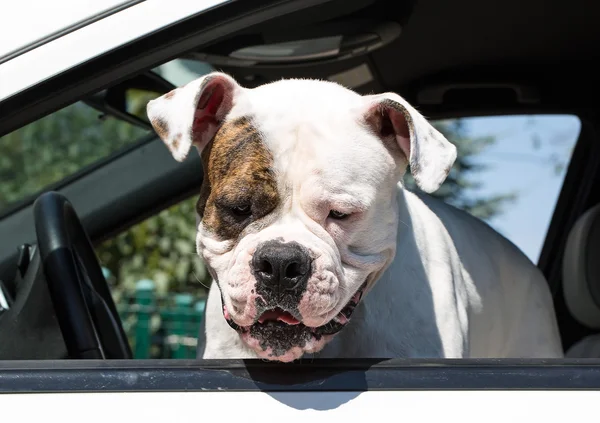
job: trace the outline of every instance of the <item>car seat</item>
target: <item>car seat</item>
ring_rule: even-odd
[[[589,328],[596,331],[600,331],[600,204],[585,212],[577,221],[571,230],[567,240],[563,262],[563,271],[562,278],[564,295],[567,307],[570,312],[577,321]],[[570,347],[565,356],[569,358],[600,358],[600,333],[585,337]]]

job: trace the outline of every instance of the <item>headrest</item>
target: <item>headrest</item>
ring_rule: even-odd
[[[570,347],[568,351],[565,354],[565,358],[600,358],[600,334],[592,334],[594,335],[589,335],[580,340]]]
[[[589,210],[580,217],[572,228],[567,241],[563,261],[563,291],[567,307],[576,320],[591,329],[600,329],[600,204]]]

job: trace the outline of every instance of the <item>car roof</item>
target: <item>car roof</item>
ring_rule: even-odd
[[[568,2],[541,0],[495,0],[491,1],[463,0],[459,2],[432,0],[422,0],[417,2],[410,19],[405,26],[402,36],[387,48],[374,53],[374,59],[386,85],[399,87],[437,73],[468,72],[472,78],[475,73],[498,76],[503,72],[526,74],[537,77],[554,74],[562,64],[577,61],[591,62],[599,53],[600,32],[597,27],[600,16],[600,3],[586,0],[573,0]]]
[[[0,55],[0,62],[8,56],[13,56],[33,45],[41,43],[71,28],[80,27],[92,21],[136,2],[120,0],[54,0],[50,1],[28,0],[23,0],[16,2],[11,2],[9,6],[3,7],[0,16]],[[31,13],[33,9],[36,13]]]
[[[38,2],[30,0],[25,2],[26,7],[20,6],[0,19],[0,29],[5,22],[7,27],[0,30],[11,42],[2,41],[0,49],[0,102],[46,80],[78,66],[123,45],[208,9],[232,0],[204,0],[200,2],[164,2],[160,0],[131,1],[101,0],[95,7],[88,1],[77,7],[65,17],[55,18],[63,12],[57,5],[69,10],[78,0],[61,0],[57,2],[42,2],[45,6],[53,10],[49,24],[38,25],[38,20],[44,18],[45,9],[35,15],[30,25],[20,27],[30,20],[27,9],[34,9]],[[28,26],[33,26],[34,30],[28,34]],[[14,40],[11,30],[16,27]]]

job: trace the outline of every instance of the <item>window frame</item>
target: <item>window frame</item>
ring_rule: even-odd
[[[269,363],[259,360],[123,360],[0,361],[0,393],[117,392],[219,392],[223,391],[299,392],[324,392],[387,390],[595,390],[600,389],[600,359],[544,360],[503,360],[500,366],[498,360],[482,359],[443,360],[405,359],[382,360],[374,359],[350,360],[316,359],[293,364]]]

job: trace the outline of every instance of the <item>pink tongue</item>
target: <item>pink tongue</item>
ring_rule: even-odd
[[[282,311],[272,310],[268,310],[261,315],[258,320],[260,324],[266,321],[281,321],[289,325],[296,325],[300,323],[298,320],[293,317],[290,313]]]

